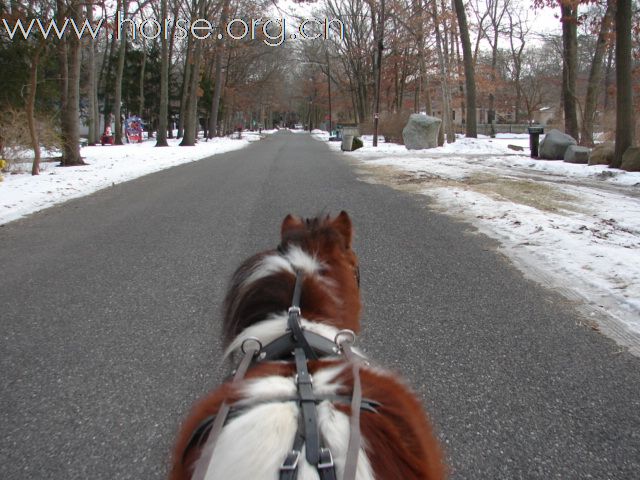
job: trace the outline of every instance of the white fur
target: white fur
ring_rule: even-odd
[[[243,282],[243,286],[247,286],[261,279],[281,271],[286,271],[293,274],[294,272],[290,263],[283,256],[277,255],[267,255],[256,264],[249,275]]]
[[[298,408],[294,401],[283,403],[268,403],[256,406],[247,412],[233,419],[224,427],[215,447],[204,480],[257,480],[262,479],[277,480],[279,468],[290,449],[297,427]],[[209,449],[207,444],[203,452],[203,458],[208,458]],[[203,466],[196,464],[196,472]]]
[[[250,274],[243,282],[244,286],[250,285],[256,281],[281,271],[285,271],[294,274],[294,270],[299,270],[309,275],[313,275],[320,271],[323,266],[321,262],[314,257],[297,246],[290,246],[283,255],[276,254],[268,255],[261,259],[255,266]]]
[[[202,472],[207,469],[206,480],[278,480],[280,465],[292,446],[298,423],[299,407],[295,401],[272,402],[268,403],[258,403],[248,408],[246,412],[232,419],[224,428],[215,447],[209,466],[196,464],[196,470]],[[332,453],[338,478],[343,477],[349,438],[349,417],[336,409],[330,402],[324,401],[318,405],[318,422],[321,433]],[[295,395],[296,389],[293,378],[271,376],[247,381],[244,389],[245,399],[241,402],[245,406],[258,402]],[[318,370],[313,377],[314,392],[321,394],[334,394],[340,386],[335,380],[344,366],[334,366]],[[360,449],[356,480],[374,480],[374,475],[366,453]],[[299,463],[297,480],[318,480],[317,470],[306,462],[303,449]],[[210,449],[206,445],[201,458],[209,458]]]
[[[314,256],[312,256],[297,246],[290,246],[287,250],[284,256],[296,270],[300,270],[310,275],[317,273],[324,265]]]

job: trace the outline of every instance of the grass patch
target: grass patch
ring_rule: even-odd
[[[553,212],[557,212],[561,210],[575,210],[576,206],[574,204],[579,198],[565,193],[547,183],[513,179],[500,179],[494,178],[490,179],[485,175],[481,175],[480,178],[470,178],[468,183],[474,190],[488,195],[499,196],[508,201],[525,205],[544,211]]]

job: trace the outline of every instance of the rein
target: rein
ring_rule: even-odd
[[[308,463],[316,468],[321,480],[336,480],[335,464],[330,450],[324,446],[317,419],[317,404],[323,401],[350,403],[351,409],[349,439],[344,472],[342,480],[355,480],[358,458],[361,443],[360,426],[360,412],[364,410],[374,412],[380,404],[372,400],[363,399],[359,372],[361,357],[350,348],[355,341],[355,333],[350,330],[339,331],[333,341],[302,328],[300,303],[302,291],[303,272],[295,269],[296,277],[292,302],[288,310],[287,333],[263,347],[259,339],[250,336],[242,342],[240,350],[244,355],[233,376],[232,384],[242,381],[250,365],[263,360],[280,359],[286,353],[293,353],[296,369],[297,396],[283,399],[272,399],[268,401],[296,401],[301,405],[297,430],[292,447],[281,465],[279,480],[295,480],[302,448],[305,447],[305,456]],[[354,381],[352,397],[314,394],[313,381],[307,367],[308,360],[316,360],[323,356],[341,354],[351,363]],[[191,448],[207,443],[192,477],[193,480],[204,480],[212,467],[211,461],[215,447],[224,426],[229,417],[244,408],[222,402],[217,415],[206,418],[193,433],[183,453],[183,462]]]

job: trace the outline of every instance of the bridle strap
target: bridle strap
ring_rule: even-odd
[[[303,272],[300,270],[295,270],[296,276],[292,304],[288,311],[288,329],[291,331],[295,344],[301,346],[308,358],[316,360],[317,356],[309,344],[302,329],[300,320],[301,314],[300,304],[303,279]]]
[[[220,407],[211,427],[208,437],[207,451],[203,453],[201,459],[198,463],[191,480],[204,480],[207,476],[209,470],[215,447],[226,421],[230,408],[226,402],[223,402]],[[254,357],[260,349],[259,343],[253,344],[244,349],[245,354],[235,373],[232,383],[237,383],[243,379]]]
[[[345,342],[341,346],[345,356],[352,364],[353,378],[353,390],[351,402],[350,433],[348,447],[345,462],[345,468],[342,480],[355,480],[357,469],[357,465],[361,442],[360,418],[362,403],[362,394],[361,381],[359,372],[360,364],[360,359],[352,352],[350,344]]]
[[[296,277],[295,281],[293,297],[291,306],[294,307],[300,308],[301,295],[302,291],[303,273],[301,270],[295,270]]]
[[[309,464],[316,466],[319,462],[320,440],[320,435],[317,418],[316,399],[313,391],[312,380],[307,367],[307,360],[304,350],[298,346],[294,353],[297,373],[296,380],[303,422],[306,458]]]

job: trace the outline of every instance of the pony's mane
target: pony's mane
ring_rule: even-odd
[[[329,257],[337,244],[341,250],[349,247],[338,230],[332,225],[329,215],[301,220],[300,227],[288,230],[282,234],[282,240],[278,248],[259,253],[246,260],[233,275],[223,306],[223,335],[225,347],[247,327],[264,320],[270,315],[286,311],[291,305],[295,283],[295,269],[304,271],[304,279],[301,302],[302,309],[313,310],[321,303],[336,303],[327,287],[331,281],[320,277],[327,267],[323,261]]]

